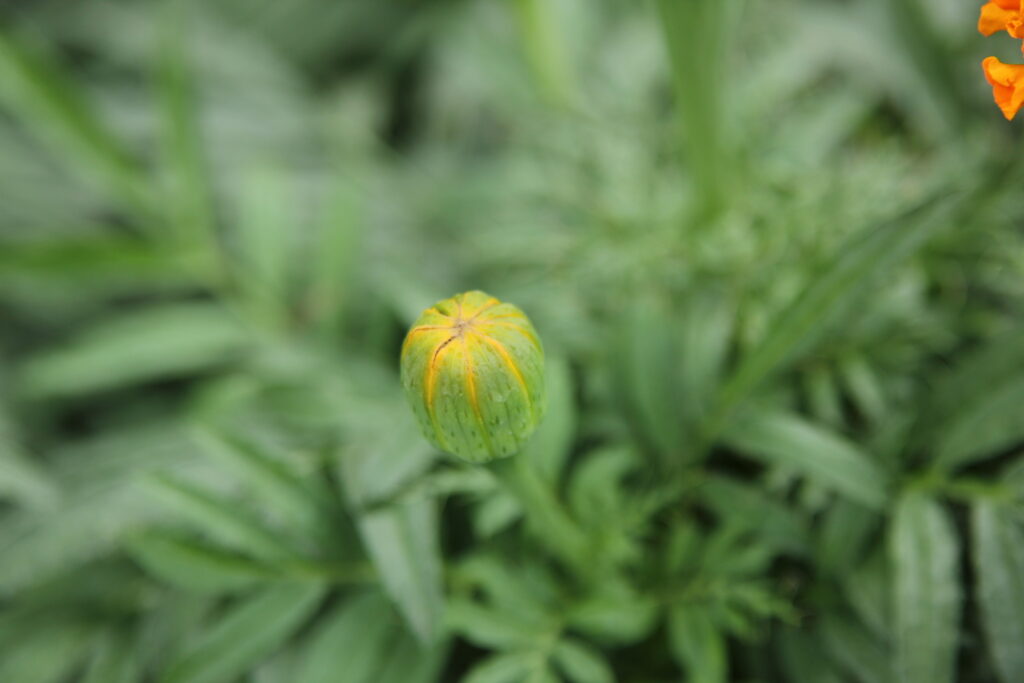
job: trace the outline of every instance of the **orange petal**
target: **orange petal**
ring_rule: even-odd
[[[1021,7],[1021,0],[992,0],[992,4],[994,4],[1003,9],[1011,10],[1020,11]]]
[[[1007,32],[1013,37],[1020,39],[1024,38],[1024,15],[1018,13],[1015,17],[1007,22],[1006,27]]]
[[[1015,0],[1016,8],[1010,8],[1002,7],[997,0],[993,0],[982,6],[978,23],[978,31],[987,37],[1004,29],[1013,21],[1019,21],[1020,17],[1019,0]],[[1006,5],[1006,0],[1001,3]]]
[[[1007,120],[1012,120],[1018,111],[1024,103],[1024,65],[1008,64],[1001,63],[996,57],[988,57],[981,63],[987,80],[993,88],[994,99]]]

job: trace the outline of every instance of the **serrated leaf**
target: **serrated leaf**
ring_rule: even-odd
[[[974,544],[972,556],[976,577],[981,615],[991,654],[997,670],[1004,683],[1012,683],[1024,678],[1024,530],[1009,512],[994,502],[980,501],[973,505],[971,513],[971,526]]]
[[[887,474],[869,456],[847,440],[825,428],[792,414],[753,410],[745,412],[731,423],[723,438],[729,445],[746,454],[773,464],[778,464],[793,468],[817,482],[871,508],[880,508],[886,501],[889,484]]]
[[[358,527],[365,546],[381,578],[385,589],[418,637],[426,643],[435,642],[443,615],[442,565],[440,554],[436,503],[428,498],[397,504],[362,515],[358,521]]]
[[[902,683],[951,683],[954,678],[961,604],[958,563],[958,542],[954,528],[945,511],[938,503],[921,493],[910,492],[903,495],[897,504],[891,524],[888,547],[894,576],[895,676]]]
[[[697,683],[724,683],[727,679],[727,657],[725,639],[706,610],[696,604],[682,604],[671,607],[668,625],[670,651],[675,659],[687,673],[687,680]]]
[[[278,586],[265,589],[235,606],[198,636],[193,645],[173,660],[159,680],[163,683],[215,683],[231,681],[271,653],[306,621],[316,609],[325,591],[325,586],[314,583]]]
[[[613,683],[615,679],[614,673],[603,657],[597,652],[581,642],[570,639],[563,639],[556,645],[552,654],[552,659],[568,680],[578,683]]]
[[[275,577],[273,572],[247,558],[199,543],[176,534],[149,531],[127,539],[126,547],[130,554],[151,573],[187,592],[210,593],[232,592],[247,588]]]

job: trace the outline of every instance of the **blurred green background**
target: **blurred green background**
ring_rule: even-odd
[[[978,65],[986,54],[1020,58],[1013,41],[976,34],[977,5],[959,0],[377,0],[6,0],[0,3],[0,682],[307,683],[546,682],[1019,683],[1024,677],[1024,175],[1018,127],[1001,119]],[[433,451],[417,431],[399,388],[396,359],[405,329],[425,306],[463,290],[483,289],[526,310],[548,350],[549,415],[523,453],[495,467],[470,467]]]

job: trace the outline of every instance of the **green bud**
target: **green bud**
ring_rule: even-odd
[[[437,303],[423,312],[406,336],[401,352],[401,379],[407,397],[425,436],[438,448],[471,462],[481,463],[516,453],[538,425],[545,409],[544,360],[542,345],[533,326],[521,310],[479,291],[470,291]]]

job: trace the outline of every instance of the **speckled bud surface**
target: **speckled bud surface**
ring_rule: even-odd
[[[535,429],[545,410],[544,356],[541,342],[532,324],[520,309],[479,291],[471,291],[446,299],[425,310],[407,334],[401,351],[401,380],[407,397],[424,434],[436,447],[470,462],[481,463],[516,453]]]

